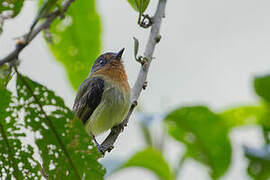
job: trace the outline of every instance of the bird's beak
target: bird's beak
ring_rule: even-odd
[[[121,49],[117,54],[116,52],[115,59],[116,59],[120,60],[125,49],[124,47],[123,49]]]

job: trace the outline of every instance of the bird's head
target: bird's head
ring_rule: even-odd
[[[95,61],[94,65],[92,66],[91,73],[93,73],[97,72],[101,70],[110,70],[112,68],[123,68],[122,59],[122,55],[124,51],[124,48],[117,52],[118,53],[108,52],[103,54],[98,57]]]

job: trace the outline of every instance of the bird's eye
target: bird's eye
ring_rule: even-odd
[[[103,59],[102,58],[99,62],[100,65],[105,65],[106,61]]]

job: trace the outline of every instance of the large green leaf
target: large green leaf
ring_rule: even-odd
[[[244,106],[240,107],[232,108],[221,113],[220,114],[220,115],[226,124],[230,127],[241,126],[248,125],[252,125],[257,124],[257,125],[261,123],[261,119],[264,115],[265,111],[266,113],[267,108],[262,104],[263,105],[253,106]]]
[[[146,10],[150,1],[151,0],[128,0],[129,3],[135,11],[140,12],[140,8],[142,7],[142,13]]]
[[[64,20],[56,20],[51,26],[51,32],[54,39],[54,43],[50,44],[50,48],[58,61],[62,63],[67,71],[68,77],[74,89],[77,90],[81,83],[87,76],[94,61],[100,52],[101,46],[101,24],[100,19],[96,11],[95,4],[95,0],[81,0],[77,1],[74,1],[66,13]]]
[[[41,178],[40,167],[39,163],[33,158],[34,151],[32,147],[28,145],[23,145],[20,139],[26,135],[20,131],[22,131],[22,124],[18,123],[18,114],[16,110],[15,103],[12,97],[10,92],[2,86],[0,88],[0,95],[1,99],[0,104],[0,177],[4,179],[20,179],[23,177],[28,177],[32,179],[35,177],[39,179]]]
[[[146,149],[139,152],[134,155],[126,162],[122,165],[120,169],[122,169],[132,167],[139,167],[147,169],[151,171],[158,177],[163,180],[173,180],[174,178],[173,174],[172,173],[168,164],[160,152],[150,147],[146,148]]]
[[[100,154],[85,131],[83,126],[80,120],[74,118],[72,111],[66,107],[63,100],[54,94],[54,92],[24,76],[18,74],[17,81],[17,88],[18,100],[21,104],[20,111],[25,113],[23,120],[25,124],[25,127],[30,129],[37,135],[35,142],[38,148],[43,161],[43,165],[46,173],[49,175],[49,179],[78,179],[78,175],[81,178],[94,180],[103,179],[105,171],[97,161],[100,156]]]
[[[177,140],[185,144],[187,149],[186,156],[190,157],[206,165],[210,168],[210,173],[213,179],[216,179],[220,177],[227,171],[230,164],[231,158],[231,145],[228,136],[228,129],[221,117],[214,113],[210,111],[207,107],[201,106],[194,106],[192,107],[183,107],[175,110],[168,114],[165,120],[168,130],[169,134]]]
[[[256,93],[267,102],[270,103],[270,75],[268,75],[264,76],[256,77],[254,81],[254,85]]]

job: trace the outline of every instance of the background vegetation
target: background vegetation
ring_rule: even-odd
[[[106,172],[105,168],[98,161],[101,156],[85,132],[80,121],[75,119],[70,109],[65,105],[64,100],[46,87],[19,72],[19,64],[16,59],[14,63],[1,65],[0,73],[0,170],[0,178],[5,179],[40,179],[41,177],[51,179],[103,179]],[[266,75],[254,78],[253,82],[254,92],[258,97],[253,106],[249,105],[229,108],[222,112],[215,112],[205,105],[187,106],[181,106],[168,112],[162,112],[162,126],[168,135],[180,144],[185,146],[185,153],[176,159],[177,166],[169,163],[164,156],[163,138],[153,141],[155,135],[150,130],[149,116],[142,116],[141,128],[146,144],[145,148],[135,154],[116,168],[114,172],[120,171],[130,167],[141,167],[153,172],[157,178],[166,180],[176,179],[179,175],[183,166],[187,159],[191,159],[207,167],[206,169],[212,179],[220,179],[229,169],[232,164],[232,144],[228,134],[237,127],[253,125],[259,126],[264,139],[264,145],[259,149],[243,146],[244,151],[249,163],[247,172],[252,179],[270,179],[270,173],[270,83],[270,75]],[[57,61],[61,62],[66,71],[70,83],[75,91],[87,75],[94,60],[101,52],[101,19],[96,11],[95,0],[76,0],[69,8],[63,18],[56,19],[49,28],[44,30],[44,36],[51,51]],[[16,17],[24,5],[22,0],[2,0],[0,4],[0,18],[1,30],[5,30],[4,22]],[[40,2],[41,7],[50,7],[43,11],[37,11],[37,20],[44,21],[48,15],[60,8],[62,2],[59,0],[50,5],[51,1]],[[142,7],[139,0],[127,0],[140,17],[147,8],[149,1],[143,1]],[[25,143],[24,139],[30,134],[35,137],[31,144]],[[11,81],[16,81],[16,90],[12,90],[8,85]],[[40,160],[34,157],[35,152],[39,152]],[[134,19],[135,24],[139,19]],[[151,119],[155,115],[149,115]],[[41,12],[46,14],[41,16]]]

